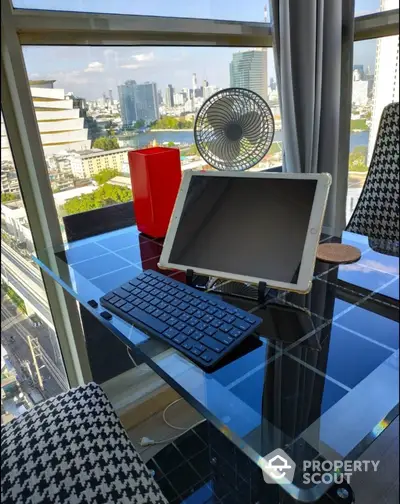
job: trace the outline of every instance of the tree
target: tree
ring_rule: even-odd
[[[132,193],[131,189],[106,183],[91,193],[76,197],[66,201],[62,210],[66,215],[70,215],[108,206],[113,204],[127,202],[132,200]]]
[[[136,129],[140,129],[144,127],[146,123],[145,122],[143,119],[140,119],[136,121],[133,126],[135,130]]]
[[[367,172],[368,168],[366,164],[367,148],[366,146],[356,146],[350,154],[349,157],[349,171]]]
[[[175,145],[175,143],[171,141],[169,142],[168,142],[167,146],[170,147],[174,147]]]
[[[120,173],[117,169],[105,169],[94,175],[93,178],[97,183],[99,185],[101,185],[107,182],[111,179],[121,174]]]
[[[101,137],[96,139],[93,144],[93,148],[98,148],[104,150],[110,150],[117,149],[120,147],[118,141],[118,139],[114,136],[110,136],[108,137]]]
[[[4,203],[14,201],[18,199],[18,195],[14,193],[2,193],[1,196],[1,202]]]

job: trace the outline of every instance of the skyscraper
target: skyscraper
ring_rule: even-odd
[[[195,90],[197,89],[197,77],[196,73],[193,73],[192,76],[192,84],[193,94],[195,94]]]
[[[372,121],[369,136],[367,163],[369,166],[373,152],[381,116],[384,107],[388,104],[399,100],[399,36],[397,35],[378,39],[376,53],[375,72],[373,90],[373,98]],[[381,10],[388,10],[398,8],[398,0],[381,0]]]
[[[231,87],[239,87],[248,89],[258,94],[266,100],[268,95],[267,64],[267,53],[266,49],[252,49],[234,53],[230,66],[230,83]]]
[[[137,119],[140,120],[144,120],[146,124],[148,124],[154,121],[159,119],[159,115],[158,96],[156,83],[152,82],[147,82],[145,83],[136,85],[135,94],[135,99]]]
[[[110,105],[112,106],[114,103],[112,92],[112,90],[109,90],[109,95]]]
[[[120,110],[123,126],[131,126],[137,119],[135,99],[135,95],[136,81],[130,80],[125,82],[125,84],[118,86],[118,90],[120,105]]]
[[[169,83],[167,89],[166,87],[165,96],[165,105],[170,108],[174,107],[174,90],[172,85],[170,84]]]

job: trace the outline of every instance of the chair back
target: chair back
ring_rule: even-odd
[[[399,102],[387,105],[384,109],[381,118],[373,154],[365,183],[356,207],[347,226],[346,230],[378,239],[399,241],[399,107]]]

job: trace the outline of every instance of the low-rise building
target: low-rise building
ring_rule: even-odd
[[[120,148],[106,151],[100,150],[93,150],[74,153],[71,158],[71,167],[74,178],[91,178],[98,173],[106,169],[114,169],[120,172],[127,172],[128,158],[128,152],[133,149],[129,148]]]

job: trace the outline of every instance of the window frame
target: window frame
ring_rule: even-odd
[[[29,218],[30,228],[39,259],[50,260],[45,249],[62,244],[62,237],[33,106],[22,50],[23,45],[150,46],[272,47],[273,37],[271,25],[264,23],[184,18],[35,10],[13,8],[12,0],[1,0],[2,24],[2,46],[1,53],[2,107],[21,192]],[[72,387],[90,381],[91,375],[84,337],[76,303],[69,299],[61,287],[44,274],[43,279],[69,382]],[[399,34],[399,9],[355,17],[354,42]],[[348,158],[350,152],[341,152],[341,159]]]

